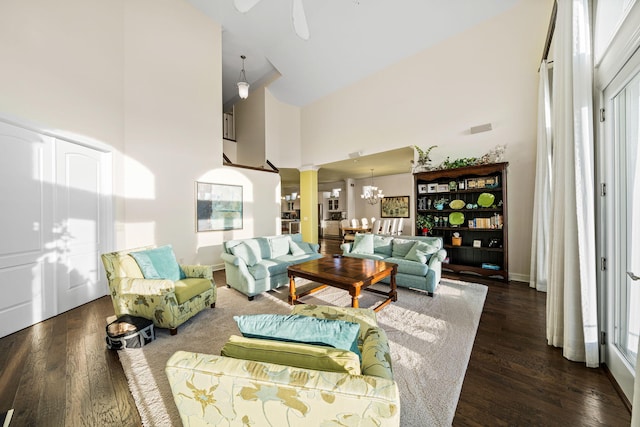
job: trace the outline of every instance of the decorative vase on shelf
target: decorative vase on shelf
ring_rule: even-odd
[[[435,209],[439,210],[443,210],[444,206],[444,204],[435,204]]]

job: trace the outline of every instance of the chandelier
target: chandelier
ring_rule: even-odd
[[[366,200],[371,205],[377,204],[380,199],[384,198],[384,195],[381,189],[373,185],[373,169],[371,169],[371,186],[363,186],[363,193],[361,196],[361,198]]]

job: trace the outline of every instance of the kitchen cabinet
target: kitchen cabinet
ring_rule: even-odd
[[[324,233],[323,233],[325,237],[340,237],[340,221],[326,220],[324,222]]]
[[[340,211],[340,199],[338,198],[329,198],[328,203],[328,210],[331,212]]]
[[[414,173],[416,204],[416,219],[420,215],[429,217],[433,225],[429,231],[431,235],[443,237],[444,246],[447,251],[448,262],[442,264],[443,276],[448,272],[460,274],[470,274],[488,277],[499,277],[508,282],[508,231],[507,208],[507,162],[451,169]],[[417,229],[416,234],[421,235],[424,231]]]

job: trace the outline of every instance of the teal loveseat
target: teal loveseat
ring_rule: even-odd
[[[287,268],[291,265],[323,257],[318,252],[319,244],[303,242],[301,234],[292,234],[290,235],[282,235],[233,240],[224,242],[223,246],[224,252],[220,255],[225,264],[225,270],[227,286],[237,290],[246,295],[251,302],[255,296],[267,291],[289,284]]]
[[[441,278],[441,265],[446,257],[446,252],[443,248],[443,243],[441,237],[419,236],[392,236],[372,234],[356,234],[354,243],[342,243],[343,256],[379,260],[398,264],[398,272],[396,276],[397,286],[422,290],[433,296]],[[389,283],[389,278],[384,278],[382,282]]]

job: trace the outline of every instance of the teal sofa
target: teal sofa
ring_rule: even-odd
[[[394,236],[371,234],[356,234],[354,243],[342,243],[343,256],[368,259],[380,260],[397,264],[399,269],[396,278],[397,286],[416,289],[427,292],[429,296],[433,297],[441,278],[441,265],[446,257],[446,252],[443,248],[443,242],[440,237],[420,236]],[[390,278],[385,278],[382,282],[389,283]],[[422,244],[414,248],[416,242],[423,242]]]
[[[224,252],[220,255],[225,264],[225,270],[227,286],[247,295],[250,302],[255,296],[267,291],[289,284],[287,268],[291,265],[323,257],[319,253],[319,244],[303,242],[301,234],[291,234],[232,240],[223,243]]]

